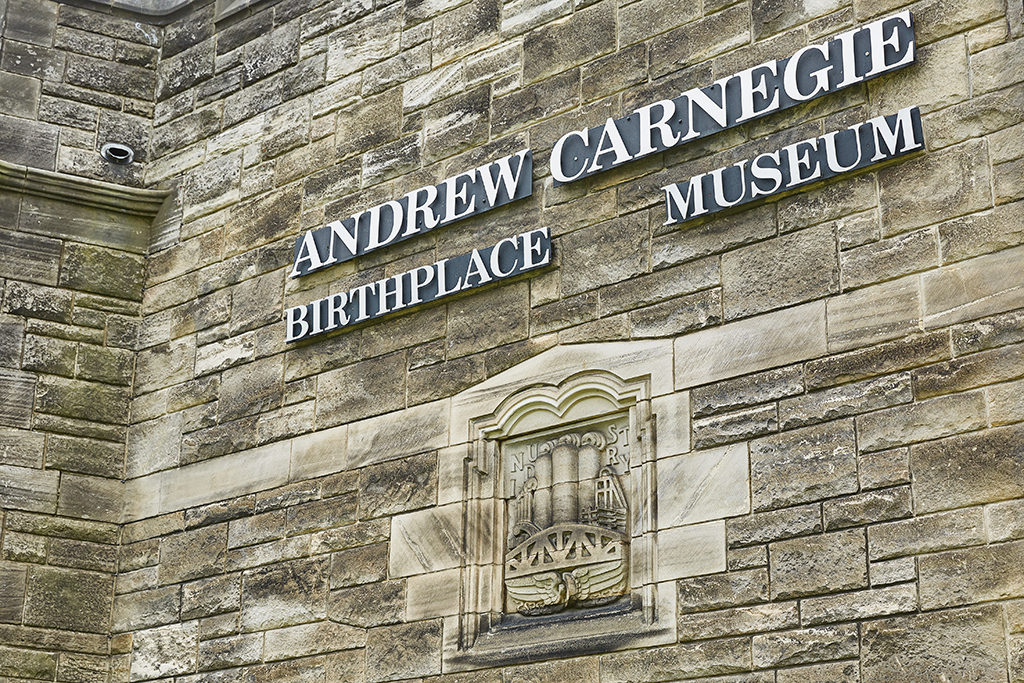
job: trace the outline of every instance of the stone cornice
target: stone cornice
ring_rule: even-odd
[[[167,197],[172,193],[168,190],[151,190],[131,188],[105,182],[13,164],[0,160],[0,189],[9,189],[22,193],[151,219],[156,217]]]

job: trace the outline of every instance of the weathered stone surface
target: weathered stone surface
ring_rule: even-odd
[[[883,283],[836,297],[828,302],[828,337],[830,351],[843,351],[909,335],[920,329],[921,295],[917,277],[910,277]]]
[[[680,642],[727,636],[732,636],[798,627],[800,621],[796,601],[784,603],[777,603],[733,608],[710,612],[679,615],[677,622]]]
[[[827,225],[787,234],[768,241],[727,252],[722,257],[723,306],[726,319],[734,319],[818,298],[839,291],[839,268],[834,229]]]
[[[932,609],[1024,596],[1024,581],[1018,568],[1024,542],[1014,542],[928,555],[919,558],[921,609]],[[964,567],[970,567],[970,571],[965,572]]]
[[[867,552],[865,535],[862,530],[850,530],[776,542],[769,546],[770,566],[772,579],[771,592],[773,600],[867,587]]]
[[[664,459],[659,462],[658,494],[659,512],[659,524],[662,528],[699,522],[747,513],[750,509],[749,490],[749,469],[747,449],[743,443],[731,446],[704,451],[700,451]]]
[[[526,283],[485,290],[449,304],[447,346],[449,359],[525,339],[528,335],[529,317],[529,292]]]
[[[816,504],[758,513],[728,520],[727,526],[728,536],[729,549],[819,533],[823,530],[820,506]]]
[[[265,661],[271,661],[313,655],[340,649],[348,649],[365,646],[366,632],[361,629],[352,628],[330,622],[315,623],[273,630],[266,632],[263,653]]]
[[[368,416],[399,409],[405,405],[405,382],[404,353],[399,353],[358,363],[322,374],[319,379],[317,427],[329,426]]]
[[[907,517],[911,516],[911,491],[909,486],[866,492],[847,497],[830,500],[823,503],[823,517],[826,531]]]
[[[331,557],[330,589],[334,589],[381,581],[387,577],[388,554],[388,543],[376,543],[334,553]]]
[[[744,440],[778,431],[778,421],[777,408],[775,404],[766,405],[695,420],[693,421],[694,439],[694,447],[705,448],[733,441]]]
[[[869,555],[872,561],[937,551],[985,543],[984,518],[980,508],[939,513],[917,517],[912,519],[868,526]]]
[[[497,42],[497,32],[501,3],[496,0],[473,0],[438,16],[434,20],[434,37],[432,41],[433,59],[441,63],[475,52],[488,45]]]
[[[227,525],[223,524],[180,533],[161,539],[161,553],[160,580],[161,584],[170,584],[217,574],[223,570],[227,546]]]
[[[131,681],[136,681],[194,672],[196,668],[199,625],[195,620],[181,624],[176,624],[138,632],[133,635],[131,670]]]
[[[455,504],[420,511],[393,517],[391,527],[391,543],[388,561],[388,575],[392,577],[403,577],[459,567],[464,559],[463,548],[458,540],[464,536],[461,504]],[[480,526],[471,525],[469,531],[483,540],[488,538],[490,531]]]
[[[1019,293],[1021,277],[1020,269],[1015,267],[1024,252],[1024,247],[1015,247],[997,253],[979,257],[927,273],[922,278],[925,328],[933,328],[1010,310],[1021,306]]]
[[[297,560],[246,571],[243,575],[241,619],[241,630],[249,631],[286,626],[323,619],[326,615],[327,583],[327,558],[320,557],[306,560]]]
[[[650,49],[651,78],[659,77],[686,66],[690,66],[749,42],[750,38],[749,13],[738,6],[699,20],[656,38],[652,42]]]
[[[199,644],[198,653],[198,670],[204,670],[217,669],[249,665],[260,662],[262,658],[263,640],[262,634],[243,634],[205,640]]]
[[[661,531],[659,535],[659,552],[657,566],[657,576],[661,579],[670,580],[725,571],[727,565],[725,547],[725,524],[721,521],[712,521],[699,524],[677,527]]]
[[[751,571],[736,572],[685,579],[677,583],[678,597],[678,607],[681,614],[707,611],[767,602],[769,597],[768,588],[768,574],[766,569],[756,569]]]
[[[1020,497],[1024,481],[1021,477],[1021,459],[1024,455],[1023,426],[1013,425],[971,434],[965,434],[911,448],[911,466],[915,476],[915,510],[919,513],[965,506],[1009,498]],[[955,472],[956,476],[941,476],[944,470],[947,474]]]
[[[917,579],[917,571],[915,557],[904,557],[885,561],[873,562],[869,565],[869,573],[872,586],[876,587],[911,581]]]
[[[392,581],[380,580],[373,583],[332,591],[328,599],[328,615],[333,621],[362,628],[370,628],[387,624],[395,624],[403,621],[406,601],[406,587],[404,581]]]
[[[804,625],[811,626],[833,622],[844,622],[917,611],[918,607],[917,590],[913,584],[901,584],[886,588],[848,593],[834,596],[808,598],[801,601],[801,618]]]
[[[528,122],[538,120],[568,110],[579,103],[579,70],[570,70],[564,73],[528,86],[510,94],[493,99],[492,106],[491,135],[496,136],[503,135],[523,127]]]
[[[842,625],[844,626],[821,627],[756,636],[752,639],[753,665],[758,668],[802,664],[826,660],[855,658],[859,652],[858,631],[856,625]]]
[[[687,643],[666,647],[607,655],[602,658],[602,677],[609,683],[657,683],[695,677],[718,675],[749,670],[751,665],[750,638],[732,638],[694,643]]]
[[[921,678],[943,676],[952,683],[967,681],[1002,681],[1006,673],[1006,658],[1001,611],[998,606],[984,606],[969,609],[930,612],[924,614],[880,620],[866,623],[861,636],[861,659],[862,681],[880,683],[905,676],[907,671],[919,672]]]
[[[874,451],[942,437],[957,433],[981,428],[986,425],[984,400],[980,391],[933,398],[904,406],[899,406],[857,417],[858,445],[861,451]]]
[[[570,67],[606,54],[616,47],[614,11],[613,3],[602,2],[584,10],[575,12],[567,20],[553,23],[535,30],[526,35],[523,46],[523,78],[526,83],[531,83]]]
[[[856,452],[853,421],[841,420],[779,434],[754,441],[751,445],[751,477],[753,506],[755,510],[763,510],[801,503],[855,491],[857,487]]]
[[[240,590],[241,574],[228,574],[195,581],[183,584],[181,588],[181,618],[185,620],[208,617],[223,613],[238,611],[240,604]]]
[[[950,355],[948,336],[942,332],[922,335],[912,335],[900,340],[808,362],[805,366],[805,379],[808,391],[907,369],[932,362],[948,359]]]
[[[1024,375],[1024,346],[1019,344],[990,350],[923,368],[914,372],[915,395],[920,399],[971,389],[984,385],[1016,379]]]
[[[913,398],[910,374],[902,373],[876,379],[855,383],[784,400],[779,403],[779,420],[781,429],[790,429],[910,402]]]
[[[878,172],[883,235],[892,235],[953,217],[990,207],[992,199],[986,147],[979,141],[974,141],[904,162]]]
[[[440,674],[441,670],[441,622],[436,620],[391,626],[384,626],[371,630],[368,635],[366,647],[366,654],[368,681],[385,681]]]
[[[102,633],[107,630],[112,597],[113,577],[99,573],[49,567],[30,567],[26,591],[24,624],[49,628],[56,628],[93,633]]]
[[[797,365],[767,371],[694,389],[691,393],[691,402],[693,406],[693,417],[698,418],[736,408],[750,406],[775,400],[803,392],[802,366]]]
[[[854,288],[897,277],[938,265],[939,257],[939,248],[936,230],[932,227],[883,240],[841,253],[842,282],[844,289]]]
[[[114,632],[123,633],[172,623],[178,621],[181,605],[181,588],[177,586],[167,586],[160,588],[156,588],[115,596],[113,603],[111,627]]]

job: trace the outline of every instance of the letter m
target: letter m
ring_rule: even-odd
[[[667,219],[664,224],[667,225],[682,222],[688,219],[709,212],[704,204],[702,190],[701,192],[702,181],[706,174],[694,177],[683,183],[682,190],[679,184],[670,184],[662,188],[665,193]]]
[[[872,159],[872,163],[877,161],[923,147],[923,142],[917,138],[916,133],[920,128],[920,114],[917,107],[908,107],[889,117],[880,116],[872,119],[868,122],[872,127],[876,151]],[[898,142],[901,131],[903,136],[903,148],[897,151]],[[892,125],[889,124],[888,118],[892,118]],[[883,151],[883,143],[888,151]]]

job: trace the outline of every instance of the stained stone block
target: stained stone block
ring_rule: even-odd
[[[879,171],[880,202],[883,234],[889,236],[956,216],[988,208],[992,202],[987,151],[983,142],[978,140],[922,156]]]
[[[186,622],[138,632],[133,635],[133,645],[130,681],[136,681],[178,675],[196,671],[199,624],[195,621]]]
[[[161,542],[160,584],[170,584],[217,574],[223,570],[227,547],[227,525],[223,524],[184,532],[166,537]]]
[[[56,126],[8,116],[0,114],[0,141],[3,147],[3,158],[6,162],[47,170],[54,170],[56,165],[56,155],[60,129]]]
[[[205,640],[199,644],[198,653],[198,670],[208,670],[249,665],[260,662],[262,658],[263,641],[262,634],[242,634],[220,638]]]
[[[921,328],[921,294],[917,276],[910,276],[837,296],[828,301],[828,338],[830,351],[838,352],[910,335]]]
[[[771,591],[773,600],[867,587],[866,543],[864,532],[860,530],[847,531],[776,542],[769,546],[770,564],[772,579]]]
[[[520,90],[492,99],[491,135],[496,137],[523,127],[527,123],[552,116],[572,108],[579,104],[579,70],[571,70],[525,87]]]
[[[27,575],[27,566],[0,561],[0,623],[10,623],[17,624],[21,623],[25,598]]]
[[[879,375],[891,373],[950,358],[949,338],[945,332],[908,336],[899,340],[818,360],[812,360],[805,364],[805,381],[809,391],[839,384],[856,381]]]
[[[373,583],[332,591],[328,598],[328,615],[332,621],[363,628],[370,628],[387,624],[396,624],[403,620],[406,601],[406,586],[404,581],[386,581],[382,580]]]
[[[66,436],[50,435],[47,451],[47,466],[54,469],[119,479],[124,467],[124,448],[123,444]]]
[[[3,496],[4,508],[54,514],[56,510],[57,498],[60,475],[57,471],[41,470],[3,465],[0,469],[0,492]]]
[[[730,549],[812,534],[820,533],[823,528],[822,524],[820,506],[816,504],[754,514],[732,519],[727,522],[728,545]]]
[[[128,412],[129,402],[128,389],[78,380],[66,379],[44,375],[38,383],[35,408],[39,412],[65,417],[86,419],[111,424],[126,424],[128,420]]]
[[[777,683],[860,683],[859,667],[856,661],[846,661],[812,665],[779,670],[777,677]]]
[[[813,18],[837,11],[843,7],[845,3],[834,1],[822,4],[800,0],[785,0],[780,3],[763,0],[755,0],[752,7],[753,23],[753,32],[756,39],[778,33],[793,26],[805,23]]]
[[[920,593],[922,609],[932,609],[1019,597],[1024,596],[1024,578],[1018,569],[1024,542],[1014,542],[928,555],[919,558]],[[970,571],[965,572],[963,567],[970,567]]]
[[[914,557],[905,557],[885,561],[873,562],[869,564],[869,574],[872,586],[877,587],[917,580],[916,562]]]
[[[133,255],[115,252],[105,249],[70,242],[65,244],[60,285],[71,289],[140,302],[142,295],[144,264],[141,258]]]
[[[952,683],[964,683],[968,681],[1002,681],[1006,675],[1006,649],[1003,634],[1002,612],[999,606],[993,605],[960,610],[935,611],[922,614],[868,622],[864,624],[861,639],[861,664],[862,680],[866,683],[881,683],[905,677],[907,671],[916,672],[919,679],[942,676]]]
[[[1021,475],[1021,461],[1024,456],[1024,426],[1014,425],[949,438],[911,448],[911,467],[915,477],[914,486],[915,512],[920,513],[1024,496],[1024,479]],[[954,478],[941,476],[942,470],[958,472]]]
[[[45,434],[17,429],[0,428],[0,465],[5,465],[37,469],[42,470],[45,439]]]
[[[31,567],[29,571],[25,605],[25,625],[54,628],[93,633],[102,633],[107,630],[113,590],[113,577],[88,571],[45,567]]]
[[[317,427],[330,426],[389,411],[404,408],[405,380],[404,354],[400,353],[357,363],[321,374],[318,381],[318,396]]]
[[[748,571],[724,573],[682,580],[678,582],[678,598],[677,603],[681,614],[709,611],[767,602],[768,598],[768,574],[766,569],[756,569]]]
[[[335,553],[331,556],[330,588],[334,589],[381,581],[387,577],[388,557],[388,543],[376,543],[371,545],[360,546]]]
[[[114,632],[121,633],[174,623],[178,620],[181,607],[181,588],[177,586],[167,586],[114,596],[111,627]]]
[[[749,14],[737,6],[696,21],[654,39],[650,48],[651,78],[657,78],[686,66],[690,66],[749,42],[750,38]]]
[[[9,73],[0,73],[0,112],[14,116],[31,119],[36,118],[40,100],[40,81],[36,79]]]
[[[297,233],[300,218],[301,186],[297,184],[237,205],[231,209],[224,235],[226,256],[234,255]]]
[[[943,437],[960,432],[983,428],[986,424],[984,398],[980,390],[929,399],[904,406],[899,406],[856,417],[858,446],[861,452],[875,451]]]
[[[529,289],[526,282],[482,291],[448,304],[447,355],[449,359],[467,355],[527,338],[529,325]]]
[[[61,242],[49,238],[5,230],[0,230],[0,277],[12,278],[45,285],[56,285],[60,261]]]
[[[906,520],[868,526],[869,555],[872,561],[933,552],[985,543],[984,517],[980,508],[937,513]]]
[[[328,81],[333,81],[397,54],[400,48],[400,37],[402,25],[401,6],[393,5],[370,17],[348,24],[345,30],[331,33],[328,37],[327,70],[326,77]]]
[[[392,517],[391,540],[388,564],[388,574],[392,577],[403,577],[459,567],[463,560],[462,540],[463,534],[463,513],[461,503]],[[482,529],[478,532],[486,537],[490,531]]]
[[[280,406],[283,392],[283,357],[278,356],[265,359],[227,370],[222,375],[220,399],[218,404],[220,420],[223,422],[266,411]]]
[[[435,63],[443,63],[478,51],[482,48],[497,42],[498,36],[497,32],[502,3],[497,0],[473,0],[438,16],[434,20],[434,38],[432,42],[432,57]]]
[[[324,619],[326,615],[327,581],[327,558],[319,558],[293,561],[246,571],[243,575],[241,621],[242,631],[250,631],[280,627]]]
[[[113,63],[82,55],[69,55],[67,64],[66,81],[71,84],[116,95],[148,101],[152,101],[156,88],[156,72],[138,67]]]
[[[869,244],[843,252],[841,256],[842,280],[844,289],[854,288],[889,279],[938,265],[939,259],[937,234],[935,228],[927,228]]]
[[[326,621],[267,631],[264,635],[263,657],[265,661],[269,661],[314,655],[341,649],[349,649],[366,646],[366,631]]]
[[[910,373],[901,373],[811,393],[798,397],[784,400],[779,403],[779,420],[782,429],[789,429],[911,402],[913,398]]]
[[[751,477],[753,506],[755,510],[763,510],[791,505],[856,491],[857,487],[856,447],[852,420],[843,420],[779,434],[754,441],[751,445]]]
[[[753,406],[803,392],[802,366],[796,365],[725,381],[708,386],[695,389],[691,392],[691,400],[693,404],[693,417],[699,418],[737,408]]]
[[[658,683],[668,681],[749,671],[751,667],[750,638],[731,638],[693,643],[686,643],[662,648],[646,649],[602,656],[601,669],[603,683]]]
[[[171,342],[160,344],[139,352],[136,363],[136,377],[135,394],[139,395],[192,379],[195,360],[195,336],[189,336]]]
[[[0,646],[0,675],[21,677],[42,680],[53,680],[57,669],[58,654],[54,652],[48,652],[10,647]]]
[[[212,616],[239,610],[240,604],[241,574],[229,574],[195,581],[184,584],[181,588],[181,619],[187,620]]]
[[[506,3],[503,8],[500,25],[500,32],[503,37],[514,36],[572,12],[573,3],[566,0],[558,0],[551,2],[540,0],[513,0],[512,2]]]
[[[555,74],[570,66],[574,66],[611,52],[616,48],[616,28],[613,4],[609,2],[602,2],[584,10],[575,12],[567,20],[546,25],[526,34],[523,45],[523,77],[525,83],[530,83]],[[668,13],[674,17],[676,13]]]
[[[605,285],[621,282],[645,273],[649,269],[647,256],[649,237],[646,215],[642,213],[610,221],[566,235],[561,240],[562,296],[568,296]]]
[[[752,640],[753,663],[756,668],[802,664],[827,660],[856,658],[859,650],[858,634],[856,624],[830,627],[822,627],[755,636]]]
[[[441,674],[441,624],[440,620],[390,626],[383,626],[369,631],[366,648],[367,680],[374,683],[393,680]]]
[[[490,87],[484,85],[461,95],[446,100],[430,107],[424,112],[424,131],[425,139],[423,157],[428,162],[455,154],[486,140],[489,128]]]
[[[363,186],[375,185],[381,182],[410,172],[419,167],[420,163],[422,140],[420,134],[412,134],[382,146],[365,154],[363,164]]]
[[[826,225],[792,233],[761,243],[726,252],[722,258],[723,307],[726,319],[734,319],[824,296],[839,291],[839,265],[836,257],[837,249],[833,227]]]
[[[13,281],[8,285],[4,301],[3,310],[7,313],[56,322],[67,323],[71,321],[72,307],[72,293],[64,290]]]
[[[1016,247],[993,254],[982,256],[948,267],[926,273],[922,278],[925,328],[934,328],[1002,312],[1020,307],[1023,303],[1020,285],[1024,276],[1018,266],[1024,253],[1024,247]]]
[[[1024,373],[1024,345],[1019,344],[994,349],[963,357],[914,371],[915,390],[917,398],[928,398],[936,395],[962,391],[980,386],[1020,378]]]
[[[207,162],[185,173],[181,186],[181,198],[183,215],[185,219],[201,216],[225,207],[238,201],[242,157],[240,153],[226,155]],[[189,247],[198,247],[200,243],[194,242]],[[197,264],[193,262],[187,265],[192,269]],[[177,122],[173,125],[181,127],[181,123]],[[181,245],[180,250],[188,248]]]
[[[726,609],[711,613],[699,613],[680,616],[678,620],[679,640],[684,642],[709,638],[740,635],[798,627],[800,621],[796,601],[785,603],[778,603]]]
[[[27,371],[73,377],[75,373],[75,369],[77,354],[77,345],[68,341],[33,335],[26,335],[24,341],[24,351],[22,359],[21,368]]]

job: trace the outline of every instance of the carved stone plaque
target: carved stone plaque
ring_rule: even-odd
[[[569,607],[586,608],[608,604],[629,592],[629,568],[628,501],[620,478],[629,473],[629,418],[625,414],[602,422],[506,442],[502,450],[504,489],[511,497],[507,502],[505,573],[506,611],[532,616],[557,612]]]

